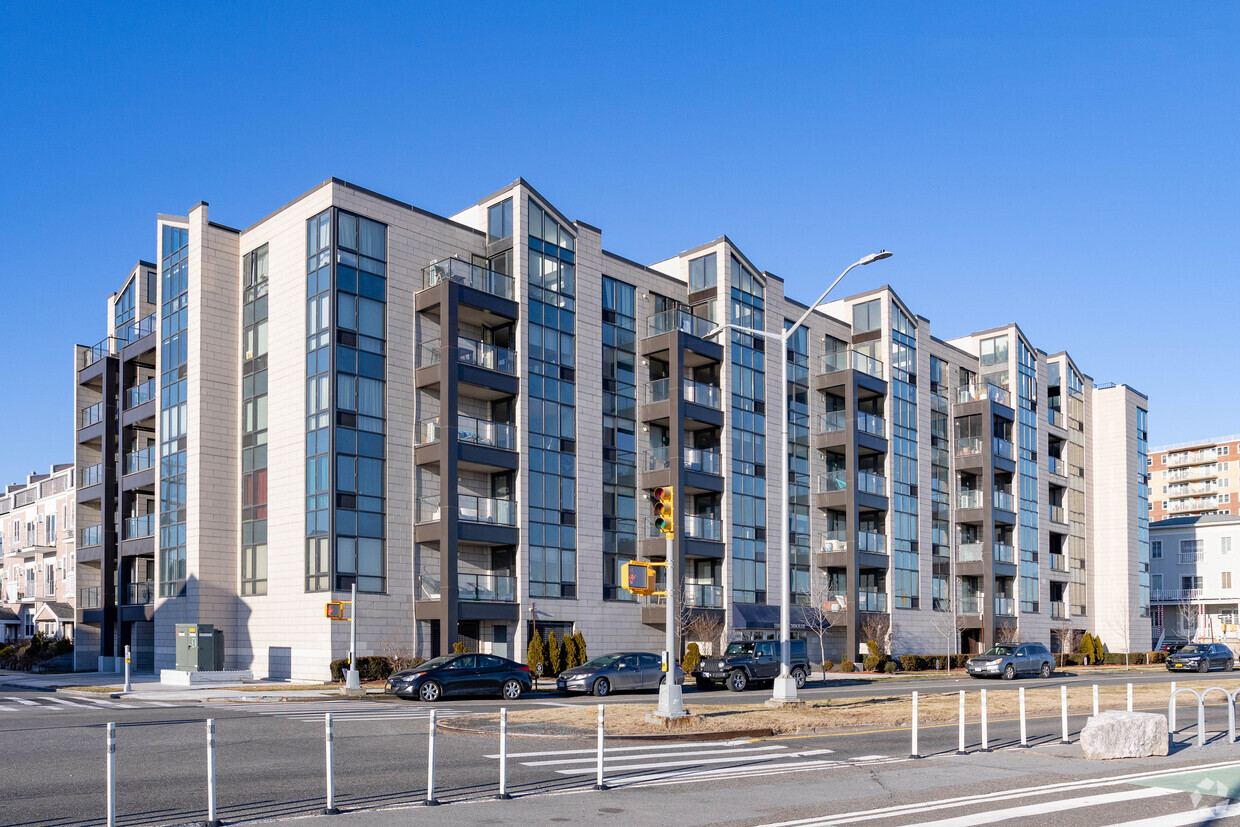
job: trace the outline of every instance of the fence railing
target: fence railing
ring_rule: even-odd
[[[512,277],[455,257],[451,257],[433,262],[423,270],[424,279],[423,284],[425,289],[445,281],[454,281],[495,296],[511,300],[514,296],[514,281]]]

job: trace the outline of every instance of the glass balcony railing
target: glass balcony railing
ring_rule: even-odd
[[[1001,490],[994,490],[992,503],[994,508],[997,509],[1011,512],[1015,512],[1014,500],[1011,493]]]
[[[417,368],[424,368],[439,365],[441,361],[441,350],[439,342],[426,342],[419,346],[417,364]]]
[[[1168,482],[1186,480],[1206,479],[1215,478],[1218,474],[1218,470],[1217,465],[1209,465],[1193,468],[1188,468],[1166,471]]]
[[[437,600],[441,597],[440,580],[438,574],[419,573],[418,578],[418,599],[423,600]]]
[[[829,493],[847,490],[847,472],[843,470],[837,470],[818,475],[817,480],[817,489],[818,493]]]
[[[1011,564],[1015,564],[1015,557],[1014,548],[1010,545],[1002,543],[996,542],[993,547],[993,558],[995,563]]]
[[[1065,427],[1064,417],[1061,411],[1052,408],[1048,408],[1047,415],[1047,420],[1049,424],[1057,426],[1061,428]]]
[[[997,597],[994,600],[994,608],[996,616],[1007,617],[1011,617],[1015,616],[1015,602],[1013,598]]]
[[[153,536],[156,523],[157,514],[152,514],[130,517],[126,518],[124,525],[124,540],[139,538]]]
[[[857,532],[857,548],[859,551],[877,554],[886,554],[885,541],[885,535],[881,533],[877,532],[861,530]]]
[[[1051,618],[1056,620],[1065,619],[1068,617],[1066,603],[1063,601],[1051,601]]]
[[[647,336],[655,336],[675,330],[700,338],[704,338],[717,326],[709,320],[697,317],[682,309],[673,309],[656,314],[648,319]]]
[[[718,542],[723,540],[722,522],[718,519],[709,517],[688,515],[683,518],[684,533],[687,538]]]
[[[103,480],[103,464],[101,463],[84,468],[79,468],[77,476],[77,484],[79,488],[83,488],[101,483]]]
[[[79,428],[85,428],[103,421],[105,410],[104,402],[98,402],[82,410],[81,412]]]
[[[128,584],[126,592],[126,600],[125,605],[142,605],[154,603],[154,581],[141,581]]]
[[[880,438],[885,436],[885,423],[883,418],[866,412],[858,411],[855,416],[857,430]],[[828,433],[846,430],[847,426],[847,413],[843,411],[833,411],[818,416],[819,433]]]
[[[833,530],[821,533],[820,542],[820,551],[840,551],[845,549],[848,541],[848,532],[845,530]]]
[[[1050,456],[1048,459],[1048,469],[1051,473],[1062,476],[1067,476],[1067,471],[1066,462],[1062,459],[1058,457]]]
[[[1013,445],[1011,441],[998,437],[993,437],[993,452],[995,456],[1011,460],[1014,456],[1013,449]]]
[[[711,450],[691,448],[686,448],[684,452],[683,464],[686,469],[713,475],[721,475],[721,457],[718,452]]]
[[[464,521],[511,526],[516,525],[516,502],[512,500],[461,495],[458,498],[459,518]]]
[[[957,498],[957,508],[962,509],[978,509],[984,507],[983,495],[981,491],[972,490],[959,492]]]
[[[113,337],[107,337],[97,344],[83,352],[79,369],[82,369],[90,366],[107,356],[115,354],[117,349],[117,339]]]
[[[1067,559],[1065,555],[1060,553],[1051,553],[1049,556],[1049,566],[1050,570],[1060,572],[1067,572]]]
[[[885,478],[875,473],[860,471],[857,474],[857,489],[863,492],[880,496],[885,496]]]
[[[131,452],[125,455],[124,470],[124,474],[133,474],[154,467],[158,454],[158,450],[157,446],[148,446],[147,448]]]
[[[978,562],[982,562],[984,546],[982,542],[960,543],[957,550],[957,561],[961,563]]]
[[[460,600],[500,602],[515,602],[515,578],[511,576],[480,574],[458,574],[458,596]]]
[[[1010,407],[1010,398],[1007,390],[988,383],[975,383],[962,386],[958,389],[957,399],[960,404],[976,401],[980,401],[988,399]]]
[[[666,470],[670,468],[671,459],[669,446],[662,446],[662,447],[651,449],[645,453],[645,463],[643,471],[647,473]]]
[[[101,594],[101,587],[88,587],[78,589],[78,598],[77,609],[97,609],[102,607]]]
[[[824,413],[820,415],[818,419],[819,428],[817,433],[829,433],[843,431],[846,426],[846,412],[841,410]]]
[[[967,437],[956,440],[956,457],[979,456],[982,454],[982,441],[980,437]]]
[[[95,525],[79,529],[78,544],[79,547],[95,546],[102,544],[102,525]]]
[[[156,314],[152,313],[118,331],[118,337],[122,344],[128,344],[136,341],[156,331],[157,327],[157,318]]]
[[[125,406],[126,410],[130,409],[149,401],[155,398],[158,392],[156,379],[152,378],[126,390],[126,399]]]
[[[1062,506],[1057,506],[1051,505],[1048,509],[1048,516],[1051,522],[1062,524],[1066,524],[1066,519],[1064,509]]]
[[[885,612],[887,609],[887,597],[886,593],[859,591],[857,605],[859,611],[880,612]]]
[[[960,613],[963,615],[975,615],[981,613],[981,606],[979,597],[973,596],[971,597],[962,597],[959,599]]]
[[[687,584],[685,588],[685,603],[689,606],[704,608],[722,608],[722,586],[707,584]]]
[[[866,412],[859,411],[856,416],[857,426],[859,431],[879,437],[884,437],[885,433],[885,423],[883,418]]]
[[[454,281],[498,297],[511,300],[514,296],[514,282],[512,277],[455,257],[435,261],[423,270],[424,278],[423,287],[428,288],[445,281]]]
[[[721,411],[721,398],[720,389],[714,386],[686,379],[684,383],[684,397],[686,401]]]
[[[458,414],[457,423],[457,442],[485,445],[508,450],[515,449],[515,439],[513,426],[507,423],[490,421]],[[420,445],[431,444],[441,440],[441,432],[439,416],[422,420],[417,425],[415,431],[416,444]]]
[[[822,373],[831,373],[851,368],[879,379],[884,377],[884,364],[874,358],[851,349],[845,349],[824,354],[821,361]]]
[[[457,359],[462,364],[468,364],[503,373],[510,374],[515,374],[515,354],[512,350],[458,336],[457,343]]]

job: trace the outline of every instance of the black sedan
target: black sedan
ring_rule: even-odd
[[[395,673],[388,678],[384,692],[399,697],[434,702],[445,696],[484,695],[497,695],[505,700],[515,700],[532,688],[532,676],[528,667],[505,658],[486,654],[456,654],[434,658],[412,669]]]
[[[1182,647],[1167,657],[1166,666],[1169,671],[1193,671],[1206,672],[1216,668],[1231,671],[1234,667],[1235,656],[1229,647],[1220,643],[1210,644],[1190,644]]]

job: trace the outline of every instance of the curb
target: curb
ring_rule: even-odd
[[[714,732],[698,732],[679,734],[654,734],[626,735],[610,734],[606,735],[607,740],[617,740],[643,742],[656,742],[679,741],[698,742],[732,740],[738,738],[759,738],[772,736],[775,732],[769,728],[722,731]],[[509,737],[551,738],[589,740],[596,737],[596,730],[584,731],[578,734],[555,735],[544,733],[527,733],[515,732],[510,729],[508,733]],[[473,729],[440,722],[436,729],[460,734],[481,735],[498,737],[498,731]]]

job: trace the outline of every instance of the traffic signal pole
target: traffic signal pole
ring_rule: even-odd
[[[663,653],[663,666],[666,678],[660,686],[658,706],[654,714],[657,718],[670,719],[682,718],[686,715],[683,705],[682,688],[675,680],[676,663],[675,658],[675,586],[677,569],[674,559],[674,542],[673,535],[669,533],[666,537],[666,559],[665,592],[666,616],[665,649]]]
[[[350,610],[350,665],[347,673],[344,694],[364,694],[360,684],[360,676],[357,666],[357,588],[355,580],[352,587]]]

